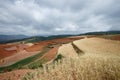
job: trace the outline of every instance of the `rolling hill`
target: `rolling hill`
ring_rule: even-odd
[[[70,77],[71,80],[77,80],[81,79],[86,80],[90,79],[97,80],[99,77],[99,80],[114,80],[114,79],[118,80],[120,77],[119,71],[120,66],[119,61],[120,63],[120,35],[117,31],[117,34],[105,34],[100,32],[98,36],[98,34],[77,35],[78,36],[72,35],[66,35],[46,36],[47,37],[40,36],[36,36],[28,38],[13,40],[6,44],[0,44],[0,52],[1,57],[0,62],[0,76],[1,80],[8,79],[10,79],[9,78],[13,80],[20,76],[19,79],[22,80],[22,78],[30,80],[34,80],[38,79],[47,80],[47,79],[52,80],[58,80],[58,79],[62,80],[66,80]],[[15,77],[14,71],[16,74],[17,71],[21,73],[25,73],[22,75],[17,73]],[[34,72],[32,73],[28,72],[30,71]],[[9,75],[6,78],[5,75]],[[45,77],[40,77],[40,76],[44,76]],[[86,75],[87,76],[89,77],[87,79]],[[25,43],[20,43],[23,42]]]

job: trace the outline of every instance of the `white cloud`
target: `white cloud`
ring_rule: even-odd
[[[120,29],[120,28],[118,28],[120,24],[119,22],[120,20],[120,8],[119,10],[120,4],[119,6],[120,1],[116,0],[70,0],[26,0],[2,0],[0,4],[0,34],[17,34],[36,35],[45,35],[50,34],[48,35],[55,34],[74,34],[93,31],[102,31],[109,30]]]
[[[61,25],[61,27],[58,27],[54,29],[57,31],[77,31],[79,27],[78,25],[74,24],[71,22],[66,22],[68,23],[63,23],[65,24]]]
[[[106,31],[110,29],[111,25],[107,24],[107,21],[106,23],[104,18],[106,18],[102,15],[98,16],[91,15],[93,16],[88,17],[90,18],[85,22],[85,26],[86,25],[90,27],[92,27],[92,31]]]

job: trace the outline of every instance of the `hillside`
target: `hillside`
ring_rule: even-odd
[[[76,46],[79,50],[83,52],[81,56],[81,52],[77,58],[77,56],[73,56],[73,55],[74,54],[76,55],[75,51],[73,50],[72,49],[70,44],[63,44],[61,48],[60,46],[60,51],[57,52],[61,53],[65,58],[62,60],[61,60],[55,64],[52,64],[44,66],[43,71],[41,68],[39,72],[39,68],[35,73],[30,74],[32,75],[30,76],[27,75],[24,79],[29,78],[28,80],[34,80],[38,79],[45,80],[49,79],[50,80],[68,80],[66,79],[73,80],[119,80],[120,78],[120,72],[119,74],[120,66],[120,46],[120,41],[106,40],[108,39],[98,38],[84,38],[86,39],[77,40],[73,42],[73,47]],[[72,50],[72,51],[68,52],[70,51],[68,50]],[[69,52],[74,53],[72,54],[70,54],[71,53]],[[56,66],[55,67],[55,68],[52,67]],[[33,75],[36,74],[38,75]],[[30,77],[33,76],[32,78]],[[68,55],[72,55],[70,56]],[[41,76],[43,77],[40,77]]]
[[[85,38],[87,39],[78,40],[73,42],[74,46],[75,45],[81,50],[85,53],[91,54],[96,53],[94,54],[107,55],[108,56],[109,55],[113,56],[112,55],[120,56],[119,52],[120,54],[120,41],[106,40],[107,39],[97,38]]]
[[[81,36],[69,36],[60,38],[52,37],[45,39],[47,40],[41,41],[29,42],[19,43],[0,44],[1,49],[0,50],[4,53],[3,58],[1,55],[0,69],[0,73],[1,71],[0,77],[3,75],[8,74],[8,71],[10,76],[6,77],[3,77],[2,80],[7,79],[10,77],[10,79],[14,79],[18,76],[11,77],[11,75],[15,75],[10,71],[15,71],[20,70],[24,71],[25,70],[24,76],[22,74],[20,78],[21,79],[24,77],[24,79],[26,80],[25,78],[29,78],[28,80],[35,80],[41,78],[39,79],[45,80],[49,79],[50,80],[56,80],[60,79],[61,80],[65,80],[71,76],[70,79],[70,80],[74,80],[74,76],[75,78],[75,80],[78,80],[83,78],[83,80],[87,80],[87,77],[85,76],[89,76],[89,79],[93,79],[95,80],[98,78],[101,80],[105,80],[103,79],[107,78],[106,80],[118,79],[120,77],[118,73],[119,69],[120,54],[120,38],[119,40],[120,35],[85,35]],[[32,70],[35,72],[33,73],[27,73],[29,74],[25,76],[26,70],[28,69]],[[71,70],[75,70],[75,73],[71,72]],[[94,74],[91,72],[95,70],[96,71]],[[105,72],[107,71],[108,72],[106,76]],[[40,77],[38,76],[47,76],[45,77]],[[108,71],[112,70],[112,72],[110,72]],[[56,75],[57,76],[52,76],[52,75]],[[34,38],[31,39],[35,40]],[[37,75],[35,74],[40,73]],[[51,71],[50,72],[50,73],[47,72]],[[100,68],[100,73],[99,71]],[[69,73],[71,74],[66,74]],[[30,77],[33,76],[32,78]],[[82,70],[82,74],[81,72]],[[56,73],[57,71],[57,75]]]

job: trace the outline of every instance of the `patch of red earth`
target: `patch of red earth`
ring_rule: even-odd
[[[26,44],[16,44],[4,45],[0,45],[0,56],[1,54],[0,59],[5,58],[5,60],[0,63],[0,65],[4,65],[3,64],[5,65],[7,62],[7,65],[12,64],[12,63],[27,57],[29,56],[27,55],[31,56],[29,55],[34,55],[35,54],[39,51],[43,50],[43,48],[51,44],[60,44],[70,42],[81,38],[63,38],[59,39],[56,39],[44,41],[37,43],[31,46],[30,47],[25,45]],[[16,49],[16,48],[13,47],[17,47],[17,49],[17,50],[13,50]]]
[[[48,45],[48,43],[44,41],[42,42],[36,43],[30,47],[26,48],[25,50],[29,52],[34,51],[41,51],[44,47]]]
[[[111,37],[112,40],[120,40],[120,35],[116,35],[116,36]]]
[[[75,40],[82,39],[80,37],[76,38],[78,37],[74,38],[64,38],[58,39],[54,39],[49,42],[53,43],[67,43]]]
[[[3,59],[4,61],[5,62],[0,62],[0,67],[3,67],[11,65],[21,60],[34,55],[38,54],[40,51],[28,52],[24,50],[19,52],[18,53],[11,56],[7,57]]]
[[[85,37],[87,38],[98,37],[103,35],[87,35]]]
[[[13,55],[16,53],[16,50],[12,50],[8,51],[4,48],[7,48],[12,46],[16,46],[14,45],[12,45],[0,44],[0,59]]]
[[[41,59],[46,59],[44,60],[50,61],[54,59],[57,54],[59,47],[59,46],[55,47],[54,48],[50,50],[41,57]]]
[[[41,51],[44,47],[49,45],[50,44],[55,44],[59,43],[57,44],[61,43],[65,43],[70,42],[76,40],[81,39],[83,38],[60,38],[62,39],[58,39],[48,40],[36,43],[30,47],[26,48],[26,51],[30,52],[33,51]]]
[[[10,45],[6,44],[0,44],[0,59],[2,59],[13,55],[19,52],[24,50],[29,47],[28,45],[24,44],[8,44]]]
[[[34,70],[27,69],[23,69],[21,70],[15,70],[10,72],[2,73],[0,75],[0,80],[22,80],[25,75],[26,74],[30,72],[34,72]]]
[[[20,44],[16,46],[17,48],[17,50],[18,52],[24,50],[29,47],[28,45],[24,44]]]

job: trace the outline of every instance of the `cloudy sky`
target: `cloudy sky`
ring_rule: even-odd
[[[120,30],[120,0],[0,0],[0,34],[16,34],[35,35],[42,35],[69,34],[76,34],[88,32],[99,31],[118,30]]]

